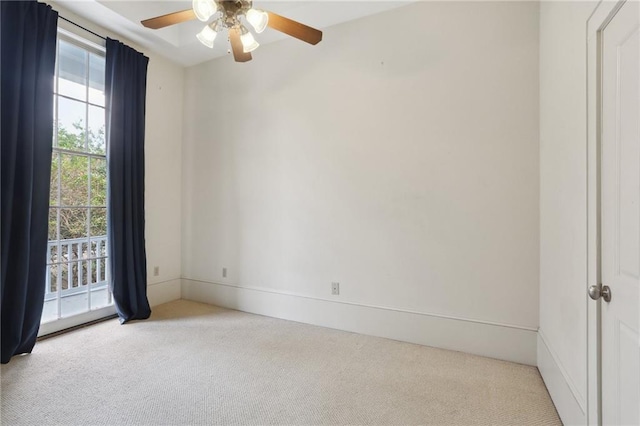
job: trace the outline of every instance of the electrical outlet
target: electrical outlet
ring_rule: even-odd
[[[227,268],[225,267],[223,268],[222,269],[222,277],[225,278],[227,277]]]
[[[332,285],[331,290],[332,288],[332,295],[339,295],[340,293],[340,284],[337,282],[333,282]]]
[[[154,266],[153,271],[153,275],[155,276],[159,276],[159,266]]]

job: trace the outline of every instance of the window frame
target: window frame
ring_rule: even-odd
[[[92,181],[93,161],[103,161],[107,171],[107,177],[105,191],[108,191],[108,166],[107,159],[108,141],[105,117],[104,153],[90,152],[89,139],[89,116],[91,107],[97,107],[106,112],[106,98],[103,105],[91,101],[89,94],[91,84],[90,75],[91,64],[90,57],[94,54],[106,59],[106,46],[98,44],[61,26],[60,21],[57,30],[55,75],[54,82],[54,128],[52,144],[52,160],[57,159],[57,192],[54,202],[49,203],[50,215],[55,211],[56,225],[55,234],[56,250],[58,258],[54,262],[48,251],[47,266],[47,285],[51,286],[50,266],[56,265],[57,318],[53,317],[41,320],[40,336],[71,326],[114,314],[115,308],[110,283],[108,243],[104,244],[104,252],[99,251],[100,241],[93,238],[91,231],[92,224],[91,217],[93,209],[103,209],[107,213],[108,201],[105,197],[105,204],[94,205],[92,194]],[[60,60],[59,55],[61,41],[74,45],[86,52],[86,73],[85,96],[84,100],[65,95],[59,93]],[[58,147],[58,124],[59,102],[61,98],[84,103],[84,151]],[[68,205],[62,202],[62,155],[85,157],[87,162],[87,199],[84,205]],[[72,260],[68,252],[66,261],[59,258],[62,254],[60,211],[65,208],[75,208],[85,210],[85,233],[77,239],[83,241],[78,244],[82,252],[86,243],[88,257],[80,257]],[[87,283],[83,285],[83,277],[79,282],[78,289],[86,285],[87,299],[86,310],[79,314],[64,314],[61,301],[62,279],[62,265],[67,265],[67,274],[71,273],[70,269],[76,262],[80,270],[85,264],[87,268]],[[100,276],[96,276],[96,281],[100,282],[103,273],[107,284],[108,304],[94,308],[91,301],[92,262],[99,263],[104,259],[104,266],[96,270],[102,269]],[[95,255],[92,254],[94,244],[96,249]],[[53,202],[53,192],[50,198]]]

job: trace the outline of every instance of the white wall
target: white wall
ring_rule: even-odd
[[[148,67],[145,139],[145,185],[146,243],[148,278],[148,297],[152,306],[180,298],[181,251],[181,155],[184,69],[176,64],[76,15],[51,0],[49,4],[63,16],[101,35],[117,39],[143,53],[150,58]],[[59,25],[100,44],[101,40],[60,20]],[[160,266],[159,276],[153,276],[153,266]]]
[[[182,130],[184,68],[149,52],[143,52],[150,57],[148,70],[145,139],[145,194],[147,267],[149,288],[148,293],[149,300],[152,306],[180,298],[181,256],[181,220]],[[154,276],[154,266],[159,266],[159,276]]]
[[[586,95],[586,22],[595,6],[596,2],[542,2],[540,12],[540,276],[540,323],[538,353],[539,367],[564,423],[573,424],[586,422],[587,381],[587,232]]]
[[[323,42],[313,47],[292,39],[259,48],[252,62],[238,65],[228,56],[186,70],[183,160],[183,221],[182,258],[183,296],[271,315],[535,364],[535,331],[538,325],[539,239],[538,4],[533,2],[423,2],[326,29]],[[349,313],[356,309],[368,309],[377,328]],[[330,285],[334,280],[341,283],[341,296],[331,296]]]

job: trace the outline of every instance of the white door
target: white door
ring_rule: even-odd
[[[628,0],[618,11],[602,33],[602,194],[601,228],[602,234],[602,285],[611,288],[611,301],[601,301],[602,363],[602,420],[605,425],[640,425],[640,196],[640,1]]]

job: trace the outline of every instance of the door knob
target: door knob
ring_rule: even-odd
[[[591,299],[597,300],[601,297],[606,302],[611,302],[611,291],[609,286],[592,285],[589,288],[588,292]]]

